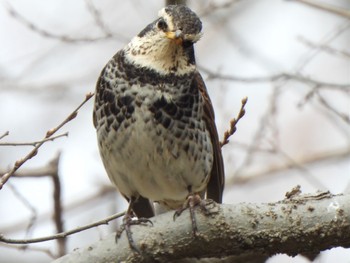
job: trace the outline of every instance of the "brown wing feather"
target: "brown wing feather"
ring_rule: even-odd
[[[198,88],[204,100],[204,116],[206,124],[210,134],[214,153],[214,159],[213,166],[210,177],[207,187],[207,198],[212,199],[220,204],[222,202],[222,198],[224,187],[224,182],[225,178],[224,173],[224,167],[221,149],[219,141],[218,134],[215,123],[215,117],[213,107],[210,99],[204,82],[199,72],[197,72],[194,78],[194,83]]]

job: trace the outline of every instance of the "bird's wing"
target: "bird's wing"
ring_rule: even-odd
[[[197,86],[201,94],[204,101],[204,116],[206,124],[210,134],[214,155],[214,159],[213,166],[210,177],[209,182],[207,186],[207,198],[214,200],[216,202],[221,203],[223,194],[225,177],[224,174],[224,167],[222,155],[221,148],[215,123],[215,119],[213,107],[210,99],[204,82],[199,72],[197,72],[194,77],[193,84]]]

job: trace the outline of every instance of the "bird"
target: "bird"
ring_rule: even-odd
[[[191,9],[184,5],[169,5],[158,11],[158,18],[149,24],[124,47],[115,54],[104,67],[97,81],[93,113],[93,122],[96,129],[98,145],[101,158],[110,180],[130,204],[123,219],[123,228],[126,232],[131,247],[137,249],[132,238],[131,225],[151,221],[148,219],[155,215],[153,203],[157,203],[167,210],[176,210],[174,215],[179,216],[183,210],[190,208],[192,224],[196,230],[193,208],[202,203],[207,198],[221,204],[224,186],[224,167],[219,138],[215,122],[214,110],[204,82],[196,66],[194,44],[202,37],[202,21]]]

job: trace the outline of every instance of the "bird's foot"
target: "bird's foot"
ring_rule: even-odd
[[[131,214],[126,214],[123,219],[123,222],[119,230],[117,231],[116,236],[116,242],[120,237],[123,231],[125,231],[129,244],[131,249],[140,254],[141,254],[141,252],[139,248],[136,245],[133,239],[132,234],[130,227],[132,225],[137,225],[146,224],[148,223],[152,225],[153,227],[153,225],[152,221],[147,218],[143,218],[133,219]]]
[[[182,207],[176,210],[173,217],[174,220],[179,216],[183,213],[182,212],[188,208],[190,214],[192,226],[192,230],[193,236],[197,236],[198,230],[197,224],[195,216],[195,208],[198,206],[205,215],[209,215],[210,213],[209,209],[206,206],[214,201],[207,199],[202,199],[199,194],[195,193],[196,194],[190,194],[187,198]]]

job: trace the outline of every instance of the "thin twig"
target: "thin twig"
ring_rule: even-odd
[[[11,176],[27,161],[33,157],[37,154],[38,150],[45,142],[43,141],[35,146],[34,149],[29,152],[25,157],[21,159],[16,161],[12,169],[3,175],[0,179],[0,191],[4,185]],[[85,98],[83,102],[63,121],[56,127],[51,129],[52,130],[47,131],[46,135],[43,139],[49,138],[56,132],[66,124],[72,120],[77,116],[78,110],[95,94],[91,93],[88,93]]]
[[[230,122],[230,127],[229,129],[225,131],[223,140],[220,143],[220,147],[222,147],[227,144],[229,143],[229,138],[234,134],[237,129],[236,126],[239,121],[245,114],[245,108],[244,108],[248,100],[248,98],[246,97],[242,99],[241,103],[241,107],[239,112],[236,118],[232,119]]]
[[[49,138],[46,138],[42,140],[31,142],[25,142],[21,143],[13,142],[6,142],[0,143],[0,146],[31,146],[35,147],[36,146],[40,143],[41,143],[49,141],[53,141],[58,138],[64,137],[68,137],[68,132],[55,136],[53,136]]]
[[[328,45],[324,44],[318,44],[311,41],[299,35],[298,40],[309,47],[314,49],[318,49],[328,53],[332,55],[335,55],[340,56],[347,59],[350,59],[350,53],[343,50],[339,50]]]
[[[68,204],[63,204],[63,211],[73,213],[80,209],[84,209],[85,206],[87,211],[89,209],[96,206],[94,205],[104,203],[100,201],[100,200],[108,195],[117,193],[114,187],[110,185],[104,185],[96,192],[94,192],[87,196],[80,198],[75,199]],[[27,225],[27,219],[20,218],[20,221],[14,222],[11,224],[0,229],[0,233],[10,234],[26,227]],[[36,223],[39,224],[43,224],[52,218],[52,211],[45,211],[41,213],[39,212]],[[22,171],[25,169],[21,170]]]
[[[30,214],[29,222],[26,228],[26,235],[28,236],[30,233],[37,219],[38,215],[37,209],[29,202],[28,198],[27,198],[19,191],[17,189],[14,185],[9,182],[8,181],[8,185],[9,187],[12,191],[14,195],[24,206],[25,207],[30,211],[31,215]]]
[[[327,101],[320,93],[316,91],[315,93],[320,103],[327,109],[333,113],[341,119],[348,124],[350,124],[350,116],[348,116],[348,113],[344,113],[339,111],[332,106]]]
[[[0,234],[0,242],[2,242],[12,244],[27,244],[43,242],[51,240],[59,239],[64,238],[68,236],[88,229],[99,226],[100,225],[107,224],[111,221],[117,218],[121,217],[125,215],[125,212],[120,212],[122,213],[117,213],[104,219],[98,221],[84,226],[80,227],[64,232],[48,236],[38,238],[26,239],[15,239],[7,238]]]
[[[221,9],[225,9],[229,8],[233,5],[243,0],[231,0],[224,3],[220,3],[220,4],[212,2],[209,3],[208,7],[207,7],[200,13],[200,17],[203,17],[213,13],[214,12]]]
[[[309,0],[293,0],[313,7],[320,9],[346,18],[350,18],[350,11],[345,8],[340,8],[333,5],[325,4],[327,3],[322,3],[317,1]]]
[[[333,29],[329,32],[325,34],[319,42],[318,45],[328,45],[330,44],[336,39],[343,34],[348,31],[350,27],[350,23],[349,20],[346,20],[335,28],[336,29]],[[295,68],[295,72],[301,72],[321,51],[321,50],[317,48],[310,51],[308,51]]]
[[[211,71],[210,69],[204,68],[201,65],[200,70],[204,72],[208,75],[207,80],[219,79],[222,80],[238,82],[251,83],[269,82],[273,82],[281,80],[292,80],[302,82],[311,85],[316,85],[320,87],[325,87],[337,89],[350,89],[350,83],[339,84],[335,83],[325,82],[313,79],[309,77],[304,76],[300,74],[281,73],[277,74],[268,76],[256,77],[243,77],[218,73]]]
[[[9,135],[9,131],[6,131],[5,133],[0,136],[0,140]]]
[[[18,250],[19,249],[25,251],[31,251],[40,252],[44,253],[53,259],[55,259],[58,257],[49,249],[44,247],[42,248],[35,246],[23,245],[19,246],[15,244],[10,244],[2,243],[1,246],[4,247]]]
[[[350,156],[350,148],[343,148],[345,149],[340,149],[332,151],[327,152],[308,155],[303,158],[299,160],[295,160],[287,159],[286,163],[276,165],[268,168],[264,170],[260,169],[258,172],[254,173],[239,174],[239,175],[234,177],[230,176],[227,181],[226,186],[233,186],[247,183],[252,182],[259,180],[266,180],[266,178],[278,173],[308,165],[311,165],[326,161],[338,159],[347,158]],[[270,153],[275,153],[275,150],[267,149],[255,148],[256,151],[262,151]],[[250,146],[236,143],[235,142],[235,146],[240,146],[245,148]]]
[[[9,15],[10,15],[15,19],[21,23],[30,30],[31,30],[37,33],[43,37],[55,39],[65,42],[90,42],[104,40],[112,37],[108,34],[98,37],[91,38],[93,37],[74,37],[66,35],[62,35],[54,33],[42,28],[30,21],[19,13],[7,2],[4,3],[8,11]]]
[[[88,9],[88,10],[93,17],[95,21],[95,23],[106,35],[106,37],[112,37],[113,35],[111,30],[107,27],[102,18],[102,16],[100,12],[94,5],[92,0],[85,0],[86,5]]]

